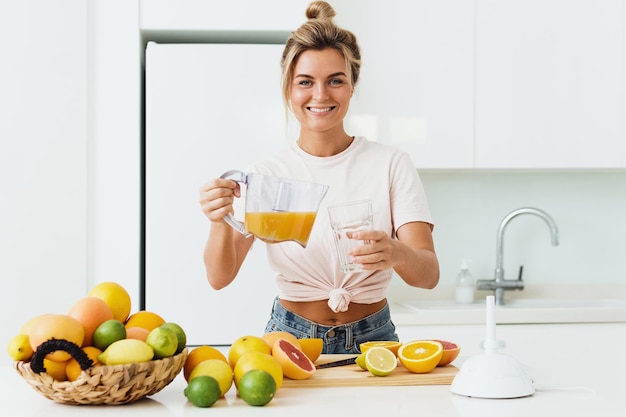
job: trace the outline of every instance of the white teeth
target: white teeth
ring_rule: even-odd
[[[326,112],[332,110],[332,107],[322,108],[314,108],[312,107],[308,109],[313,112],[317,112],[319,113]]]

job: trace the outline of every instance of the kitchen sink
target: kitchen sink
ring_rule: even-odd
[[[496,322],[504,324],[561,323],[620,322],[626,322],[626,299],[603,298],[587,299],[547,299],[534,298],[525,299],[516,299],[506,300],[504,305],[496,306],[495,310]],[[485,304],[483,300],[468,304],[458,304],[451,300],[410,300],[396,303],[396,309],[392,304],[392,311],[398,315],[411,314],[416,316],[420,322],[436,324],[452,324],[485,323]]]

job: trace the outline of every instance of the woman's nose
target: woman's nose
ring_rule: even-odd
[[[327,86],[323,83],[317,83],[314,88],[314,92],[313,94],[315,99],[322,99],[328,97]]]

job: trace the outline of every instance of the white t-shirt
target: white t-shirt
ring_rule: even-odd
[[[356,137],[348,148],[339,154],[328,157],[313,156],[303,151],[295,142],[287,149],[250,167],[249,172],[329,185],[329,189],[321,204],[306,249],[291,241],[265,245],[270,266],[276,273],[276,281],[280,298],[290,301],[314,301],[328,299],[328,303],[333,312],[346,311],[350,302],[365,303],[375,303],[386,297],[386,290],[392,275],[392,269],[344,273],[340,270],[326,206],[359,200],[372,200],[374,229],[386,231],[390,236],[395,237],[395,231],[404,224],[417,221],[433,224],[422,184],[408,154],[388,145],[369,141],[362,137]],[[244,211],[244,198],[234,200],[236,217],[242,220]]]

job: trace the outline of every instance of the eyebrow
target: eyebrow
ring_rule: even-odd
[[[342,76],[347,77],[347,75],[345,72],[341,72],[341,71],[329,75],[327,78],[331,78],[339,76]],[[314,78],[313,76],[306,74],[296,74],[294,78],[300,77],[309,78]]]

